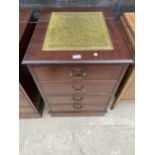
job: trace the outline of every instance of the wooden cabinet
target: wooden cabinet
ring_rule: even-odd
[[[45,102],[48,107],[48,111],[54,116],[83,116],[102,115],[106,112],[110,102],[114,96],[121,81],[128,67],[128,65],[133,63],[132,56],[125,42],[118,26],[114,18],[113,18],[111,10],[107,9],[78,8],[72,9],[62,8],[60,9],[45,9],[42,14],[36,27],[24,58],[22,63],[27,65],[31,74],[39,89]],[[103,16],[102,20],[105,20],[105,22],[110,39],[112,43],[113,49],[95,49],[87,50],[80,48],[80,50],[75,49],[69,50],[50,50],[46,51],[43,49],[44,43],[52,14],[54,15],[56,13],[67,13],[70,17],[70,12],[94,13],[99,12]],[[58,31],[56,29],[50,33],[53,35]],[[57,42],[62,41],[63,38],[60,37]],[[69,35],[67,33],[62,35],[66,37]],[[70,39],[74,40],[75,35]],[[57,28],[62,28],[59,24]],[[95,39],[94,42],[98,42]],[[87,18],[84,20],[88,20]]]
[[[134,101],[135,99],[135,65],[133,64],[131,65],[130,65],[128,70],[125,75],[124,78],[121,83],[119,88],[118,89],[118,93],[114,96],[116,96],[114,101],[111,107],[112,110],[120,101]],[[125,13],[120,17],[119,22],[119,24],[125,39],[129,47],[129,48],[134,60],[135,60],[135,13]]]
[[[33,20],[32,11],[33,10],[27,9],[20,9],[19,18],[19,117],[22,118],[26,118],[41,117],[44,105],[42,98],[37,88],[37,87],[30,74],[27,67],[23,65],[21,65],[22,60],[26,50],[29,42],[31,38],[35,26],[34,24],[30,24],[29,21]]]

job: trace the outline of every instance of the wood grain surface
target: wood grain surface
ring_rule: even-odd
[[[123,80],[122,81],[115,97],[115,99],[111,107],[112,110],[120,101],[124,101],[124,100],[128,101],[132,101],[135,100],[135,64],[131,65],[125,75]],[[130,50],[133,56],[134,61],[135,59],[135,13],[125,13],[120,17],[119,21],[121,29],[122,29],[122,33],[123,33],[125,38],[128,43]]]
[[[134,37],[135,35],[135,13],[124,13],[123,16],[129,28],[133,35]]]
[[[121,99],[122,100],[134,100],[135,98],[135,71],[133,68],[133,71],[129,77],[126,83],[126,90],[124,87],[124,92],[122,93],[124,93]]]
[[[30,116],[40,117],[41,117],[44,105],[44,104],[42,101],[42,99],[38,90],[26,66],[21,65],[22,60],[24,56],[26,50],[31,37],[35,26],[34,24],[29,24],[29,21],[33,18],[31,9],[20,9],[19,16],[19,114],[20,112],[19,117],[22,118],[30,118]]]
[[[28,23],[32,17],[32,10],[30,9],[20,9],[19,12],[19,41],[20,41],[26,29]]]
[[[57,10],[55,8],[54,10],[50,9],[52,10],[43,11],[43,12],[40,18],[41,18],[40,22],[37,25],[34,32],[30,43],[28,47],[27,51],[23,60],[23,64],[53,64],[76,63],[133,63],[133,61],[132,56],[122,35],[119,27],[112,15],[110,17],[109,15],[109,11],[103,9],[102,12],[104,14],[106,23],[109,31],[109,33],[114,49],[110,51],[108,50],[82,51],[75,51],[77,50],[71,51],[61,51],[43,52],[42,49],[43,44],[47,29],[50,16],[47,16],[47,14],[51,14],[51,13],[56,11]],[[76,61],[71,57],[75,54],[79,54],[81,55],[81,59]],[[96,11],[100,10],[101,12],[101,9],[97,9],[97,8],[92,10],[91,9],[87,9],[87,11]],[[63,9],[63,11],[67,11],[68,12],[73,10],[68,8],[69,9]],[[94,58],[94,52],[98,52],[98,56]],[[78,8],[77,11],[82,11],[84,10]],[[58,12],[60,10],[58,9],[57,9]],[[45,20],[42,19],[45,17]]]
[[[93,64],[95,65],[64,65],[60,67],[60,65],[52,65],[36,66],[36,64],[33,68],[35,73],[37,77],[40,82],[51,81],[57,81],[80,80],[118,80],[120,74],[124,68],[124,65],[97,65]]]
[[[42,14],[36,27],[27,50],[22,63],[27,65],[32,76],[48,108],[49,113],[55,116],[78,115],[89,115],[104,114],[111,100],[114,96],[127,69],[129,65],[134,63],[133,59],[127,44],[124,39],[121,30],[113,16],[111,10],[98,8],[90,8],[85,10],[84,8],[66,8],[60,9],[47,9],[43,10]],[[114,49],[110,51],[105,50],[93,51],[88,50],[84,51],[56,51],[48,52],[42,51],[42,48],[48,25],[50,18],[51,13],[57,11],[76,12],[81,11],[85,12],[86,11],[100,11],[105,15],[105,20]],[[76,54],[81,54],[81,60],[75,60],[72,56]]]
[[[131,52],[134,58],[135,56],[135,38],[130,29],[126,22],[125,18],[121,17],[120,17],[119,21],[121,29],[122,27],[122,32],[126,40]]]

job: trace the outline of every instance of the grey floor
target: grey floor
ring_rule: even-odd
[[[134,122],[134,103],[130,102],[120,103],[114,110],[108,110],[108,112],[105,116],[101,117],[52,117],[47,113],[46,108],[42,119],[27,119],[29,120],[24,119],[19,121],[20,131],[19,139],[20,143],[19,148],[20,155],[134,155]]]

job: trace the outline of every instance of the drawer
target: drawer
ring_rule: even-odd
[[[31,106],[20,106],[19,108],[19,112],[22,113],[31,113],[35,112]]]
[[[80,94],[97,95],[107,95],[111,94],[117,81],[113,80],[105,80],[103,81],[88,81],[70,82],[47,82],[41,83],[41,86],[46,96],[49,95],[63,95]]]
[[[104,111],[106,107],[104,106],[106,105],[100,105],[96,106],[95,104],[95,106],[91,105],[51,105],[50,107],[50,111],[55,112],[77,112],[92,111]]]
[[[19,105],[22,106],[28,106],[29,104],[29,103],[25,97],[21,98],[19,98]]]
[[[102,104],[106,104],[108,101],[110,97],[111,96],[100,95],[102,96],[88,96],[78,95],[75,95],[71,96],[55,96],[47,97],[47,100],[49,104],[57,105],[72,104],[80,103],[85,104],[96,105],[97,103]]]
[[[53,65],[51,66],[37,66],[33,67],[33,68],[38,80],[41,81],[58,81],[75,80],[79,79],[90,80],[116,80],[118,79],[120,75],[122,70],[123,70],[123,66],[104,65],[77,65],[79,66],[72,65],[68,66],[58,65],[55,66]]]

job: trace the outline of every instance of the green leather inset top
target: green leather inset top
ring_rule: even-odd
[[[112,50],[113,48],[112,44],[103,14],[101,13],[103,12],[52,12],[51,16],[43,44],[42,51],[50,51],[48,52],[57,51],[68,51],[75,50],[79,51],[84,50]]]

